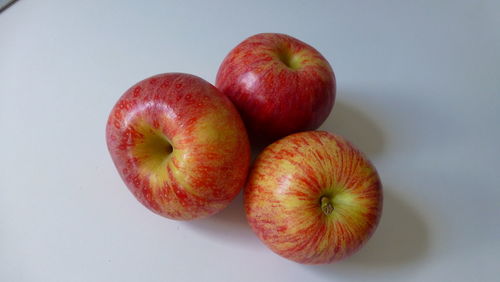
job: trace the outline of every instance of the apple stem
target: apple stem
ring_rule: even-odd
[[[329,197],[327,196],[322,196],[320,199],[321,204],[321,208],[325,215],[329,215],[333,212],[334,208]]]

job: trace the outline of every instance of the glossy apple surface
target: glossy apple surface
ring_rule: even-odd
[[[223,61],[219,69],[216,79],[216,87],[229,97],[239,111],[253,140],[272,141],[295,132],[317,129],[325,120],[331,111],[334,104],[336,89],[336,83],[334,73],[329,63],[316,49],[301,41],[285,34],[265,33],[249,37],[234,48]]]
[[[297,262],[307,264],[329,263],[346,257],[358,250],[370,237],[378,224],[382,209],[382,185],[376,170],[360,151],[341,137],[322,131],[309,131],[290,135],[270,145],[258,156],[250,175],[245,191],[245,207],[248,221],[255,233],[274,252],[284,257]]]
[[[213,86],[199,77],[180,73],[168,73],[153,76],[138,83],[125,92],[113,108],[108,120],[106,131],[106,138],[109,151],[119,173],[129,189],[142,204],[157,214],[173,219],[187,220],[209,216],[226,207],[244,185],[249,167],[249,142],[244,126],[238,113],[230,101]]]

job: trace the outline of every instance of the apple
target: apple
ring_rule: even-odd
[[[106,138],[109,151],[119,173],[129,189],[142,204],[157,214],[176,220],[188,220],[209,216],[225,208],[244,186],[249,167],[250,153],[248,137],[242,121],[237,111],[228,98],[217,90],[213,85],[196,76],[180,73],[165,73],[148,78],[134,85],[123,94],[110,113],[106,129]]]
[[[330,263],[349,256],[361,247],[370,237],[375,230],[381,216],[383,195],[381,182],[375,168],[365,156],[351,144],[341,137],[322,131],[307,131],[288,136],[268,146],[257,158],[251,171],[244,195],[245,208],[249,224],[261,240],[274,252],[297,263],[314,264]]]
[[[252,140],[256,140],[260,143],[266,143],[296,132],[316,129],[323,123],[330,113],[334,104],[336,89],[336,82],[333,70],[328,62],[317,50],[305,43],[288,35],[275,33],[263,33],[249,37],[234,48],[224,59],[218,71],[216,78],[216,87],[229,97],[239,111],[246,125]]]

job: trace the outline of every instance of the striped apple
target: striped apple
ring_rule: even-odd
[[[305,264],[316,264],[329,263],[347,257],[356,251],[370,238],[380,219],[382,208],[382,185],[375,168],[360,151],[343,138],[323,131],[308,131],[288,136],[268,146],[256,159],[245,190],[245,207],[248,221],[255,233],[272,251],[288,259]]]
[[[336,84],[334,73],[328,61],[313,47],[291,36],[277,33],[260,33],[247,38],[230,51],[221,64],[216,77],[216,87],[229,97],[241,114],[252,140],[261,143],[267,143],[296,132],[316,129],[324,122],[330,113],[335,102]]]
[[[125,92],[113,108],[108,120],[106,131],[106,138],[109,151],[119,173],[129,189],[142,204],[157,214],[173,219],[187,220],[209,216],[225,208],[239,192],[244,185],[248,171],[250,155],[248,138],[244,126],[238,113],[230,101],[212,85],[200,78],[192,75],[179,73],[169,73],[153,76],[138,83]]]

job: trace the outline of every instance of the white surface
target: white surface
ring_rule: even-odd
[[[0,15],[0,281],[384,281],[492,281],[498,279],[500,255],[500,31],[500,1],[287,1],[271,4],[266,1],[197,1],[39,1],[21,0]],[[266,31],[287,33],[313,45],[329,59],[337,75],[339,92],[333,113],[322,128],[345,135],[367,153],[379,170],[385,187],[385,205],[381,225],[371,241],[356,255],[338,264],[322,266],[303,266],[283,259],[267,249],[247,227],[239,197],[227,210],[209,219],[192,222],[175,222],[157,216],[142,207],[125,187],[114,168],[105,146],[104,129],[108,113],[121,94],[134,83],[156,73],[177,71],[193,73],[213,82],[220,62],[230,49],[249,35]]]

